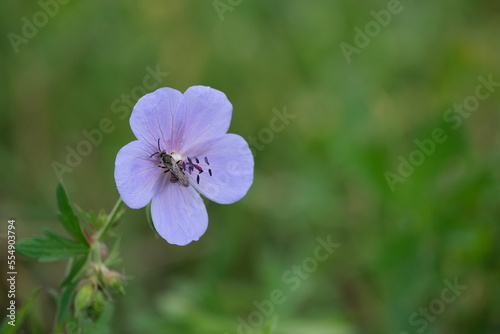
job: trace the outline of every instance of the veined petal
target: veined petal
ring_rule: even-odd
[[[187,147],[192,147],[213,138],[226,134],[229,128],[232,114],[232,106],[224,93],[206,86],[193,86],[186,90],[183,96],[182,102],[175,116],[175,122],[173,130],[175,141],[174,150],[178,152],[184,152]]]
[[[115,162],[115,168],[114,175],[118,191],[124,203],[131,208],[136,209],[146,206],[151,200],[156,190],[162,173],[162,169],[157,167],[157,161],[153,158],[149,158],[151,149],[148,144],[142,141],[133,141],[122,148],[118,153]]]
[[[163,177],[161,186],[153,198],[151,206],[151,211],[153,223],[158,233],[169,243],[179,245],[187,245],[192,241],[196,241],[205,233],[208,223],[208,217],[206,209],[202,199],[193,187],[184,187],[177,183],[171,183],[167,177]]]
[[[240,200],[248,191],[253,181],[254,159],[247,142],[240,136],[235,134],[226,134],[208,142],[188,150],[187,156],[192,158],[197,157],[201,163],[197,164],[204,170],[200,175],[196,169],[190,174],[186,172],[190,180],[191,185],[196,188],[199,192],[212,201],[222,204],[229,204]],[[196,179],[199,174],[200,179],[198,184]],[[204,161],[206,156],[209,164]],[[212,176],[208,173],[210,168]]]
[[[157,152],[159,138],[161,149],[171,152],[172,148],[173,134],[175,115],[183,98],[180,92],[171,88],[160,88],[153,92],[146,95],[139,99],[133,109],[130,120],[130,124],[133,132],[137,139],[145,141],[154,147]]]

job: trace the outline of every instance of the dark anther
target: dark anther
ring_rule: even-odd
[[[189,164],[192,165],[193,164],[191,158],[189,157],[187,157]]]
[[[196,163],[199,163],[199,159],[196,157],[195,156]]]
[[[210,165],[207,157],[204,157],[204,161],[208,164],[206,165]]]
[[[211,169],[208,169],[209,175],[212,176],[212,172]]]
[[[197,176],[197,184],[199,184],[199,183],[200,178],[198,174]]]
[[[198,170],[200,174],[203,172],[203,169],[198,165],[195,164],[192,166]]]

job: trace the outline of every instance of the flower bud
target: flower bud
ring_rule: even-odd
[[[117,272],[116,271],[112,271],[107,268],[103,266],[100,269],[99,274],[99,278],[103,288],[111,288],[116,290],[123,294],[125,294],[125,292],[122,284],[122,280],[123,276]]]
[[[102,313],[104,309],[105,299],[103,294],[101,291],[97,291],[93,302],[92,305],[92,309],[93,317],[96,321],[99,318]]]
[[[122,284],[122,280],[120,278],[116,277],[112,277],[110,280],[110,287],[116,290],[122,294],[124,295],[125,293],[125,291]]]
[[[75,297],[74,303],[75,309],[75,313],[77,314],[86,309],[90,306],[94,297],[94,288],[92,283],[91,282],[87,282],[79,289]]]

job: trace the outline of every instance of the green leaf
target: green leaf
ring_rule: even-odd
[[[81,216],[88,222],[92,224],[95,224],[97,217],[94,211],[92,210],[91,210],[88,212],[87,212],[74,203],[73,206],[75,210],[76,208],[77,213]]]
[[[70,271],[66,277],[61,284],[61,287],[65,287],[72,283],[79,277],[83,274],[86,269],[85,264],[87,263],[89,256],[88,255],[84,256],[77,260],[76,258],[72,259],[73,260]]]
[[[56,318],[56,322],[59,326],[60,325],[66,316],[72,302],[74,292],[79,283],[79,281],[75,281],[67,286],[63,291],[61,296],[58,302],[58,310]]]
[[[37,259],[42,262],[55,261],[74,256],[88,254],[89,248],[80,244],[76,243],[48,230],[43,231],[47,238],[41,237],[36,237],[34,238],[21,240],[17,243],[16,248],[17,252],[25,256]]]
[[[85,317],[83,313],[79,314],[78,320],[81,330],[81,334],[109,334],[114,311],[114,303],[107,301],[105,301],[103,307],[101,314],[97,319],[92,320]]]
[[[26,316],[29,312],[33,306],[33,304],[41,289],[38,289],[31,294],[21,307],[17,306],[17,309],[15,321],[15,326],[9,325],[8,322],[12,320],[6,317],[0,326],[0,333],[5,334],[12,334],[16,332],[21,326]]]
[[[72,208],[70,204],[66,193],[61,183],[59,183],[57,187],[57,197],[58,207],[60,212],[57,216],[68,232],[72,236],[81,244],[88,245],[88,242],[83,233],[77,216],[74,213]]]

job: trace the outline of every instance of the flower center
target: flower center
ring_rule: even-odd
[[[196,180],[198,185],[200,182],[200,176],[204,171],[200,165],[200,160],[196,157],[187,157],[187,161],[184,161],[182,155],[172,151],[169,155],[166,151],[161,149],[159,144],[160,140],[158,138],[158,151],[151,154],[150,158],[156,155],[159,159],[159,163],[157,166],[164,169],[164,173],[171,172],[170,181],[173,183],[179,183],[185,187],[189,187],[189,181],[186,172],[187,172],[191,175],[195,170],[197,171]],[[207,157],[204,157],[204,161],[208,167],[210,165]],[[209,176],[212,176],[212,170],[208,168],[208,172]],[[197,163],[193,163],[194,160]]]
[[[177,153],[173,152],[170,154],[174,160],[178,161],[182,161],[183,159],[181,155]]]

